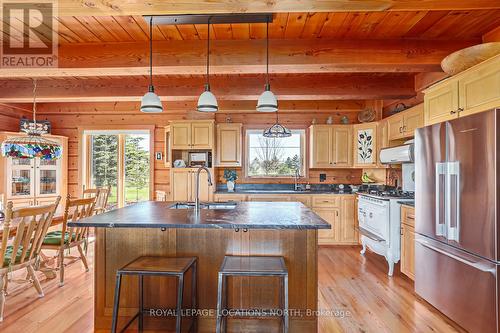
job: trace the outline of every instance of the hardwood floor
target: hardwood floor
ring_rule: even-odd
[[[387,276],[387,266],[381,257],[368,253],[364,257],[359,255],[359,247],[322,247],[319,252],[319,308],[330,312],[328,316],[321,316],[319,320],[319,333],[340,332],[464,332],[449,320],[414,294],[412,281],[404,276],[397,269],[393,278]],[[4,322],[0,324],[0,333],[35,333],[73,332],[84,333],[93,331],[93,271],[86,273],[81,262],[77,261],[68,266],[66,271],[65,284],[62,288],[58,288],[58,279],[41,281],[46,297],[38,298],[35,289],[26,284],[20,285],[10,284],[7,299]],[[93,251],[90,247],[88,260],[91,267],[93,263]],[[334,311],[336,316],[329,315]]]

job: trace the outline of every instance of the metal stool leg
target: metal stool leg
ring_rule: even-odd
[[[287,274],[283,277],[284,291],[284,333],[288,333],[289,327],[289,315],[288,311],[289,309],[289,305],[288,280],[288,274]]]
[[[121,285],[121,274],[117,272],[115,286],[114,302],[113,309],[112,326],[111,333],[116,333],[117,324],[118,316],[119,304]]]
[[[193,309],[197,309],[197,263],[196,260],[193,264],[192,271],[192,307]]]
[[[228,302],[227,283],[228,275],[223,275],[222,285],[223,297],[223,304],[222,309],[224,309],[224,310],[228,308]],[[227,324],[228,318],[227,316],[223,316],[222,319],[222,332],[226,333],[227,331]]]
[[[222,295],[223,289],[222,291],[223,283],[223,274],[219,272],[218,279],[218,289],[217,304],[216,325],[216,333],[221,333],[221,329],[222,309]]]
[[[177,308],[176,329],[176,333],[181,333],[182,315],[183,294],[184,288],[184,274],[183,274],[179,276],[178,281],[178,291]]]
[[[139,275],[139,309],[138,328],[139,332],[142,332],[143,330],[143,315],[144,309],[143,290],[143,275]]]

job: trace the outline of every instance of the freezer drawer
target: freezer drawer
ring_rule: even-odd
[[[416,293],[454,321],[470,332],[497,332],[497,320],[498,306],[497,302],[498,290],[497,279],[498,265],[490,261],[485,260],[448,245],[431,239],[421,235],[416,235],[415,262],[415,285]]]

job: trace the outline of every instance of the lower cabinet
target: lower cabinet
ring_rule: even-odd
[[[194,201],[196,194],[196,171],[192,170],[189,168],[174,168],[171,172],[171,191],[172,201]],[[199,197],[201,201],[212,201],[212,193],[211,186],[208,185],[208,175],[203,171],[200,175],[200,182]]]
[[[321,245],[355,245],[359,243],[356,212],[357,212],[355,195],[315,194],[310,195],[304,194],[289,195],[283,194],[248,194],[250,195],[235,193],[218,193],[214,195],[214,201],[218,202],[235,201],[293,201],[300,202],[312,210],[331,225],[332,229],[322,229],[318,230],[318,243]]]
[[[354,195],[327,195],[323,196],[313,197],[313,205],[312,210],[326,221],[332,225],[331,229],[318,231],[318,240],[319,244],[328,245],[353,245],[358,244],[358,237],[356,211],[356,201]]]
[[[403,205],[401,208],[401,255],[400,268],[402,273],[406,275],[414,281],[415,255],[415,241],[414,218],[414,208],[407,206]]]

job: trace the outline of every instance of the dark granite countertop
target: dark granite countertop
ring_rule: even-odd
[[[218,190],[213,193],[218,194],[231,194],[235,195],[240,194],[244,195],[247,194],[287,194],[291,195],[298,194],[310,195],[319,194],[327,194],[325,195],[332,194],[354,194],[350,192],[331,191],[319,190],[298,191],[290,190],[273,190],[257,189],[255,190],[236,190],[233,192],[229,192],[226,190]]]
[[[406,205],[411,207],[415,207],[415,201],[398,201],[399,204]]]
[[[197,214],[191,209],[170,209],[176,202],[161,202],[147,201],[87,218],[75,223],[70,221],[67,226],[74,227],[133,228],[190,228],[241,229],[331,229],[330,225],[300,202],[245,202],[237,203],[235,209],[203,209]]]

